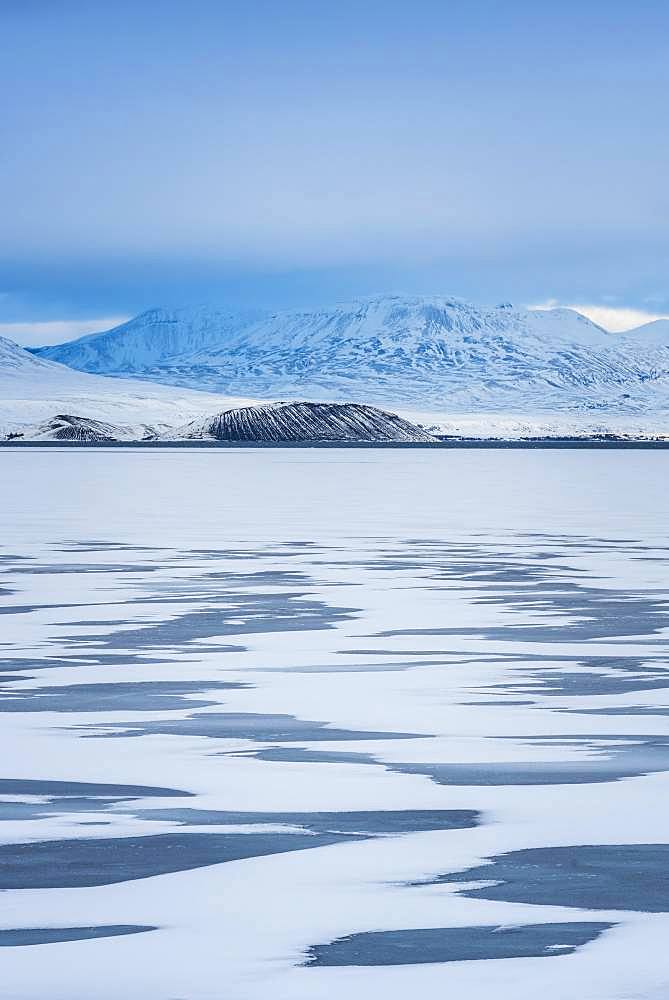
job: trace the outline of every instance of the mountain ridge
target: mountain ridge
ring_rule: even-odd
[[[661,331],[652,337],[610,334],[583,315],[570,309],[532,310],[505,304],[480,307],[454,297],[386,295],[360,299],[330,308],[255,313],[206,308],[150,311],[110,331],[35,351],[39,357],[63,362],[81,370],[262,399],[305,397],[318,401],[350,400],[399,408],[438,409],[449,412],[517,412],[650,413],[669,409],[669,335],[665,345]]]

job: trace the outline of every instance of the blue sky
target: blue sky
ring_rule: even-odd
[[[0,331],[26,343],[64,339],[149,307],[197,302],[299,306],[382,292],[443,293],[485,302],[573,303],[659,315],[669,314],[669,138],[666,122],[669,76],[669,6],[665,2],[422,0],[320,3],[291,0],[140,0],[110,4],[59,0],[1,0],[0,13],[3,58],[0,62]]]

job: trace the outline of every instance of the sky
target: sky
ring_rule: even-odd
[[[0,0],[0,334],[27,344],[57,342],[110,326],[149,307],[212,302],[217,305],[286,307],[320,305],[374,293],[445,294],[485,303],[576,304],[618,330],[669,312],[669,131],[666,126],[669,77],[669,3],[652,0],[497,0],[336,0],[142,0],[93,3],[88,0]]]

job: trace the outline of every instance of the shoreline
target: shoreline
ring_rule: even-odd
[[[90,442],[78,441],[26,441],[18,440],[0,441],[0,448],[22,448],[133,449],[237,449],[241,448],[260,449],[434,449],[514,449],[661,450],[669,449],[669,440],[597,438],[466,439],[451,438],[432,442],[269,442],[247,441],[117,441]]]

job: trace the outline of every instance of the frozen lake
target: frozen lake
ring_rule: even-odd
[[[50,449],[1,451],[0,568],[0,979],[3,997],[60,1000],[349,1000],[466,997],[502,1000],[663,1000],[669,993],[669,542],[666,531],[669,457],[664,451],[568,450]]]

